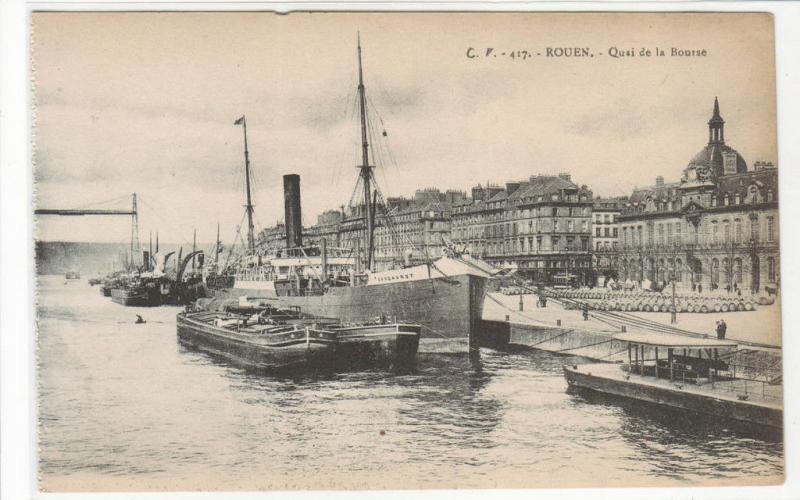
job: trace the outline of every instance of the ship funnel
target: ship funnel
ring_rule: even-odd
[[[283,175],[284,187],[285,216],[286,244],[288,248],[302,247],[302,224],[301,209],[300,186],[300,176],[296,174]]]

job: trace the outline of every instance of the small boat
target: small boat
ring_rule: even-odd
[[[93,278],[89,278],[88,281],[89,285],[92,286],[102,284],[103,280],[100,278],[97,277]]]
[[[324,369],[333,366],[336,346],[336,333],[313,322],[299,322],[280,324],[271,324],[265,320],[251,321],[252,316],[235,314],[228,312],[182,312],[177,315],[177,333],[181,342],[203,351],[223,357],[234,363],[258,370],[273,371],[300,369]]]
[[[773,428],[783,428],[782,384],[776,379],[761,375],[754,379],[752,367],[741,365],[737,378],[737,366],[733,361],[737,344],[728,340],[684,336],[651,332],[637,333],[632,332],[614,335],[614,340],[628,343],[628,364],[600,363],[562,366],[568,386],[674,408]],[[659,347],[663,355],[659,359]]]
[[[65,274],[65,278],[68,280],[73,280],[80,279],[80,274],[79,272],[75,270],[70,270],[72,271],[67,271]]]

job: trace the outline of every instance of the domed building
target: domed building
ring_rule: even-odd
[[[715,97],[712,115],[708,123],[708,142],[688,163],[679,182],[666,183],[659,175],[656,185],[634,190],[620,216],[620,278],[656,287],[665,285],[674,279],[677,288],[734,293],[747,292],[756,293],[777,288],[779,281],[777,170],[772,163],[756,162],[751,171],[742,155],[725,143],[724,130],[725,122],[721,116],[719,101]]]
[[[686,173],[693,172],[698,173],[697,178],[703,180],[712,180],[727,175],[747,172],[747,165],[743,157],[733,148],[725,144],[724,135],[724,121],[720,114],[718,98],[715,98],[712,118],[708,121],[709,131],[709,137],[708,144],[695,155],[687,166]],[[698,175],[702,172],[707,179],[703,179],[704,175]]]

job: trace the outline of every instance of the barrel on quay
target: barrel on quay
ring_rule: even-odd
[[[717,339],[695,338],[649,332],[645,333],[626,333],[615,335],[614,339],[628,344],[628,362],[620,364],[600,363],[581,365],[565,365],[563,369],[566,380],[570,386],[659,405],[775,428],[782,428],[783,415],[782,402],[782,386],[776,381],[747,379],[748,375],[741,376],[746,368],[741,366],[738,378],[736,365],[728,362],[730,355],[738,347],[735,342]],[[659,347],[663,355],[659,359]]]

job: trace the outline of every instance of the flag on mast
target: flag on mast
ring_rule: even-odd
[[[244,123],[245,118],[244,114],[243,116],[236,120],[234,124],[235,125],[239,125]]]

